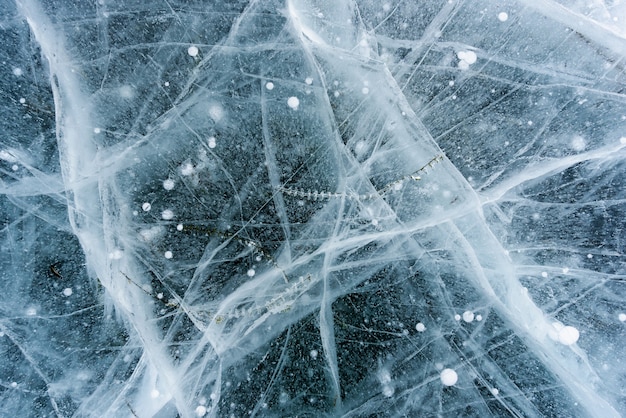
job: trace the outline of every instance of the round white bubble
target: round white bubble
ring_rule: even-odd
[[[626,314],[624,313],[619,313],[618,316],[619,321],[624,322],[626,322]]]
[[[472,322],[474,319],[474,313],[470,311],[465,311],[462,316],[464,321],[468,323]]]
[[[444,369],[440,372],[440,378],[442,383],[446,386],[452,386],[456,384],[458,380],[458,376],[456,372],[452,369],[448,368]]]
[[[499,20],[502,22],[504,22],[508,20],[508,14],[505,12],[500,12],[497,17],[498,17],[498,21]]]
[[[26,103],[26,99],[24,98],[20,98],[19,101],[19,103],[24,104]]]
[[[20,68],[13,68],[13,70],[12,71],[14,75],[19,77],[19,76],[23,75],[23,70]]]
[[[101,133],[101,128],[97,127],[93,129],[93,131],[96,135],[97,134]]]
[[[575,327],[569,326],[565,326],[558,331],[558,339],[560,343],[568,346],[572,345],[578,341],[579,337],[579,331]]]
[[[151,398],[155,399],[159,397],[160,396],[160,392],[156,389],[153,389],[150,394]]]
[[[271,90],[270,91],[274,89],[274,83],[272,82],[267,82],[265,86],[267,90]]]
[[[195,412],[198,417],[202,417],[206,415],[207,411],[207,409],[205,406],[201,405],[199,405],[195,410]]]
[[[461,317],[459,314],[455,314],[454,317],[454,318],[456,321],[460,321]]]
[[[208,113],[211,118],[214,122],[218,122],[222,119],[223,119],[225,113],[223,107],[218,104],[211,104],[213,105],[209,106]]]
[[[199,49],[195,46],[190,46],[187,51],[188,55],[193,56],[191,57],[195,57],[198,55],[199,51]]]
[[[296,109],[299,107],[300,102],[298,98],[294,96],[292,96],[288,98],[287,103],[289,107],[295,110]]]
[[[173,253],[171,251],[167,251],[164,253],[164,257],[167,259],[171,259],[173,257]]]
[[[308,77],[305,79],[305,83],[308,85],[311,85],[313,83],[313,79],[312,77]]]
[[[471,64],[474,64],[477,60],[477,56],[475,52],[471,51],[458,51],[457,56],[460,60],[458,64],[459,69],[463,70],[467,70]]]
[[[63,293],[64,296],[68,297],[72,295],[73,294],[73,290],[70,288],[65,288],[62,293]]]
[[[146,212],[147,212],[151,210],[151,204],[148,202],[146,202],[142,204],[142,210]]]
[[[163,181],[163,188],[166,190],[172,190],[175,186],[175,181],[171,179],[167,179]]]
[[[174,213],[172,210],[168,209],[164,210],[163,210],[161,214],[162,219],[166,220],[170,220],[173,219],[174,215]]]
[[[494,396],[497,396],[499,394],[499,390],[497,388],[493,388],[492,387],[491,392]]]
[[[319,354],[317,350],[311,350],[310,353],[311,358],[313,359],[317,359],[318,355]]]
[[[254,269],[249,269],[246,274],[248,275],[246,276],[253,277],[256,273]]]
[[[216,147],[216,138],[212,136],[208,138],[208,147],[212,149]]]
[[[416,331],[420,332],[424,332],[426,329],[425,325],[423,323],[419,322],[420,323],[417,323],[415,327]]]
[[[183,224],[178,224],[176,228],[178,231],[182,231],[183,229]]]

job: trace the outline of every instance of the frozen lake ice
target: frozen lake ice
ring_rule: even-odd
[[[626,9],[622,1],[262,0],[247,1],[7,0],[0,2],[0,264],[0,415],[31,417],[544,417],[617,417],[626,415]]]

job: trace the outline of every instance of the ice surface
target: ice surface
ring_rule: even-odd
[[[615,417],[626,414],[626,3],[618,1],[481,1],[321,0],[251,1],[20,0],[0,2],[0,138],[2,242],[0,282],[0,416],[151,417],[588,416]]]

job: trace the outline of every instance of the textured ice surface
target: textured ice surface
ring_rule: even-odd
[[[626,414],[626,67],[626,3],[619,1],[260,0],[256,1],[0,0],[0,243],[0,416],[153,417],[584,416],[615,417]]]

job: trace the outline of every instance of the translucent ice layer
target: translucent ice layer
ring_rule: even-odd
[[[0,354],[0,415],[14,417],[283,417],[574,416],[615,417],[626,415],[626,5],[619,1],[254,0],[250,1],[21,0],[0,2]]]

